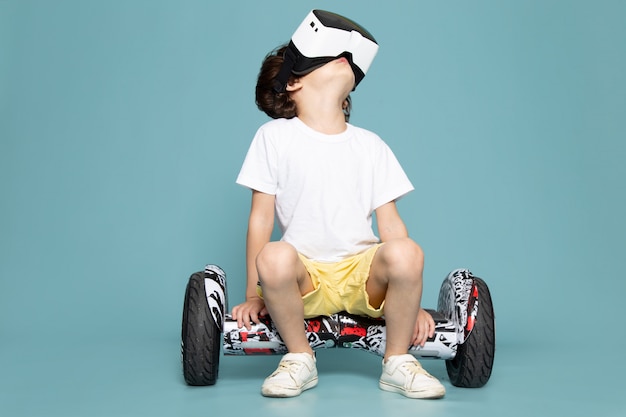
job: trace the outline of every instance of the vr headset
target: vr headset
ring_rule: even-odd
[[[302,76],[340,57],[345,57],[349,62],[355,75],[355,88],[365,76],[378,50],[378,44],[372,35],[364,28],[351,20],[337,14],[321,10],[312,10],[306,17],[294,33],[284,53],[284,61],[275,81],[274,90],[278,92],[284,92],[291,74]]]

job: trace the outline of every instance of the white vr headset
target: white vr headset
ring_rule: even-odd
[[[278,92],[284,92],[291,74],[298,75],[304,75],[339,57],[347,57],[355,75],[355,88],[365,76],[378,50],[378,45],[375,39],[365,28],[350,20],[337,14],[321,10],[312,10],[307,16],[294,33],[284,53],[284,61],[279,73],[276,78],[274,89]]]

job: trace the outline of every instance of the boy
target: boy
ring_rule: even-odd
[[[294,397],[317,384],[316,360],[305,334],[303,324],[305,317],[328,315],[341,311],[374,317],[386,317],[387,341],[379,385],[381,389],[399,393],[412,398],[441,398],[446,390],[435,378],[428,374],[408,351],[410,345],[423,345],[434,333],[434,320],[421,306],[423,255],[420,247],[410,238],[394,202],[414,188],[388,146],[373,133],[349,124],[350,94],[363,76],[355,67],[352,55],[347,53],[306,71],[290,71],[285,80],[285,67],[298,60],[292,43],[267,56],[260,71],[256,89],[256,105],[274,119],[260,127],[252,143],[236,182],[253,190],[247,235],[247,280],[246,301],[233,308],[232,314],[240,326],[250,328],[250,322],[258,323],[260,315],[270,314],[289,352],[281,360],[278,369],[263,382],[262,395],[273,397]],[[279,242],[270,242],[275,216],[284,234]],[[380,239],[374,235],[371,222],[375,211]],[[319,18],[344,19],[340,16],[320,13]]]

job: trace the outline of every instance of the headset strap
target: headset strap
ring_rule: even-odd
[[[274,89],[277,93],[281,93],[286,91],[286,87],[290,76],[295,65],[297,60],[297,56],[295,50],[296,50],[295,46],[291,40],[289,44],[285,51],[283,57],[284,60],[279,72],[274,82]]]

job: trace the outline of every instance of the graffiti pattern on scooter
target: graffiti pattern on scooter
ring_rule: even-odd
[[[438,310],[444,312],[448,319],[455,321],[456,325],[456,330],[459,337],[459,343],[462,343],[469,335],[474,326],[478,312],[478,289],[475,282],[474,275],[467,269],[457,269],[449,273],[442,286],[439,298]]]
[[[224,313],[226,310],[226,276],[224,271],[219,266],[210,264],[205,267],[204,273],[205,275],[205,289],[208,305],[214,321],[221,332],[224,328]]]

